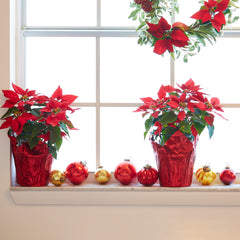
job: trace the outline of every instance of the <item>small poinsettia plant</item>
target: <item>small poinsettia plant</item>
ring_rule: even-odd
[[[178,0],[132,0],[131,7],[134,9],[129,16],[132,20],[139,20],[140,25],[136,28],[139,37],[138,42],[141,45],[149,43],[154,47],[154,52],[162,56],[167,50],[173,58],[178,58],[182,52],[184,55],[183,59],[186,63],[188,60],[188,56],[192,56],[199,52],[202,46],[206,46],[206,42],[210,42],[212,44],[221,33],[224,26],[231,24],[238,20],[240,16],[234,16],[234,12],[237,8],[236,3],[240,0],[215,0],[199,1],[200,5],[200,9],[189,17],[195,20],[192,24],[188,25],[181,22],[176,22],[171,25],[168,22],[164,17],[168,13],[172,16],[180,11],[179,10]]]
[[[140,99],[145,103],[134,112],[143,112],[143,116],[145,119],[145,128],[144,137],[145,139],[150,130],[150,140],[163,146],[166,142],[175,132],[180,131],[191,141],[198,138],[198,137],[206,127],[208,128],[210,139],[214,132],[214,120],[215,114],[224,117],[218,112],[224,112],[218,98],[214,97],[209,100],[206,96],[208,94],[202,93],[199,85],[196,85],[192,79],[191,79],[184,84],[180,85],[179,84],[177,89],[169,85],[166,86],[162,85],[158,92],[158,98],[154,99],[150,97],[142,98]]]
[[[31,150],[41,141],[46,143],[51,154],[55,158],[57,158],[57,152],[61,146],[63,137],[69,136],[69,129],[75,129],[67,114],[69,110],[72,114],[76,109],[69,107],[78,97],[74,95],[63,95],[62,90],[59,86],[50,97],[43,95],[37,94],[35,90],[25,90],[14,84],[12,84],[13,90],[1,90],[7,99],[2,107],[8,109],[0,119],[5,121],[1,124],[0,129],[9,128],[7,136],[16,138],[17,146],[27,142]]]

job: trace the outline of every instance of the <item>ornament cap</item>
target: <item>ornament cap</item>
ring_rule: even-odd
[[[84,165],[82,166],[87,166],[87,162],[85,161],[80,161],[80,164]]]
[[[203,169],[204,172],[210,172],[211,170],[210,166],[204,166]]]
[[[144,167],[144,169],[151,169],[152,167],[148,162]]]

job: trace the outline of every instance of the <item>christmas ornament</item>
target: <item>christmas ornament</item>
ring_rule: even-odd
[[[210,185],[216,178],[216,173],[212,171],[209,165],[206,165],[202,167],[197,170],[195,174],[196,174],[196,177],[199,182],[203,184],[201,185]]]
[[[103,184],[104,184],[110,181],[111,179],[111,174],[101,166],[99,166],[97,172],[95,174],[95,178],[98,183]]]
[[[86,180],[88,176],[88,170],[85,162],[75,162],[70,164],[69,164],[67,168],[66,169],[66,175],[69,180],[71,183],[76,185],[80,184]]]
[[[65,174],[57,170],[54,170],[50,172],[49,178],[50,182],[56,186],[60,186],[65,182],[66,178]]]
[[[135,177],[136,179],[137,174],[136,170],[132,163],[131,164],[130,160],[126,159],[126,160],[118,165],[115,170],[114,175],[115,177],[121,184],[126,185],[130,184],[133,180]]]
[[[148,13],[152,11],[154,9],[152,7],[153,3],[149,0],[142,0],[142,8],[144,11]]]
[[[236,175],[232,169],[231,170],[229,166],[225,166],[227,167],[220,173],[220,179],[223,184],[228,185],[232,184],[235,180],[236,179]]]
[[[144,185],[145,186],[150,186],[154,184],[158,179],[158,171],[154,168],[152,168],[152,166],[148,164],[144,166],[143,169],[140,170],[137,174],[137,178],[139,182],[140,183]]]

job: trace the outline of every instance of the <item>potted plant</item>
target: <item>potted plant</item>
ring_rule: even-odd
[[[49,180],[49,174],[51,167],[52,159],[57,157],[57,152],[60,148],[62,143],[62,138],[69,135],[68,129],[75,129],[67,114],[69,110],[72,114],[75,110],[69,106],[76,100],[77,96],[71,95],[63,95],[62,90],[59,86],[50,97],[43,95],[37,94],[35,90],[25,90],[14,84],[12,84],[13,90],[1,90],[7,99],[1,108],[7,108],[7,110],[1,119],[5,121],[0,125],[0,129],[8,128],[8,135],[10,139],[12,152],[16,168],[16,181],[19,185],[26,186],[43,186],[48,184]]]
[[[169,86],[161,86],[158,92],[158,98],[154,99],[150,97],[142,98],[140,99],[145,103],[137,109],[136,112],[143,112],[143,116],[145,119],[145,126],[144,139],[149,134],[155,154],[159,175],[160,185],[170,187],[181,187],[190,186],[192,181],[194,161],[195,161],[195,151],[198,138],[202,132],[207,126],[210,138],[212,137],[214,130],[214,118],[216,114],[222,117],[222,115],[218,112],[223,112],[219,99],[214,97],[208,100],[205,93],[201,92],[201,89],[199,85],[195,85],[194,81],[191,79],[184,84],[180,85],[176,88]]]

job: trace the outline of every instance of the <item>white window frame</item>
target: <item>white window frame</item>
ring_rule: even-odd
[[[96,103],[83,103],[79,102],[73,104],[73,106],[80,107],[96,107],[96,167],[101,165],[100,160],[100,109],[103,107],[139,107],[141,103],[105,103],[100,101],[100,39],[106,37],[136,37],[137,35],[134,27],[127,27],[105,28],[101,27],[101,0],[97,0],[97,27],[60,27],[62,26],[54,27],[37,27],[26,26],[26,0],[20,1],[16,0],[16,38],[15,46],[16,50],[15,59],[15,82],[21,87],[25,88],[25,61],[26,37],[96,37]],[[231,38],[233,37],[240,38],[240,28],[225,28],[224,33],[222,37],[227,38]],[[175,84],[175,64],[174,60],[170,59],[170,83],[173,87]],[[240,103],[223,103],[222,105],[226,108],[240,108]],[[174,15],[172,18],[172,22],[174,22]]]
[[[53,187],[17,187],[12,184],[10,187],[10,193],[15,203],[22,205],[60,205],[96,205],[111,206],[115,205],[126,206],[215,206],[240,206],[240,181],[233,185],[227,186],[212,185],[207,187],[203,187],[194,185],[187,188],[164,188],[154,187],[148,188],[137,185],[120,187],[115,183],[104,186],[93,184],[93,173],[91,177],[86,185],[76,186],[68,186],[63,188]],[[10,64],[14,65],[10,72],[15,75],[15,82],[24,88],[25,70],[25,65],[23,59],[25,58],[24,51],[25,47],[24,34],[39,34],[39,29],[33,29],[21,27],[25,20],[20,18],[21,6],[20,1],[15,0],[16,6],[15,33],[15,62]],[[99,37],[109,36],[113,37],[118,36],[119,32],[117,33],[111,29],[104,29],[92,28],[91,30],[83,29],[72,29],[72,34],[65,29],[57,28],[54,33],[63,36],[66,34],[93,36],[92,34],[97,34],[96,43],[99,51]],[[127,103],[123,104],[113,103],[100,103],[100,94],[99,89],[100,79],[96,77],[98,103],[91,105],[97,109],[97,119],[100,120],[100,107],[137,107],[140,103]],[[119,29],[121,36],[135,37],[136,34],[134,29]],[[240,38],[240,29],[235,29],[231,34],[227,28],[223,37],[236,37]],[[97,121],[97,146],[98,150],[96,154],[98,155],[97,159],[99,162],[100,140],[100,121]],[[174,63],[171,59],[171,84],[174,85]],[[240,103],[223,105],[227,108],[240,108]],[[99,58],[98,53],[97,64],[97,71],[99,74]],[[77,106],[89,106],[89,103],[81,103]],[[50,35],[50,28],[49,30],[41,33]],[[98,22],[100,22],[100,15],[98,15]],[[236,178],[239,180],[239,173]],[[101,0],[97,0],[99,5]],[[10,79],[14,79],[13,75]],[[22,0],[24,5],[25,0]]]

